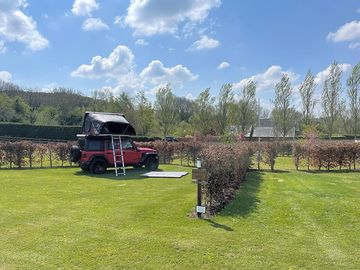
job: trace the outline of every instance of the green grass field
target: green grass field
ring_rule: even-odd
[[[76,168],[52,169],[0,170],[0,269],[52,269],[56,268],[73,269],[360,269],[360,173],[311,173],[289,170],[290,158],[280,158],[277,162],[277,168],[283,170],[276,173],[264,172],[251,172],[236,198],[226,209],[210,220],[200,220],[188,217],[195,203],[196,191],[190,175],[181,179],[150,179],[138,177],[144,171],[130,171],[126,177],[114,177],[112,173],[97,177],[84,174]],[[172,165],[162,165],[163,170],[189,170],[191,169]]]

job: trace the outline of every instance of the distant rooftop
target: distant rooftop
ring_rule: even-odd
[[[276,133],[273,127],[254,127],[254,129],[252,137],[255,138],[271,138],[282,137],[281,135],[277,134]],[[292,128],[285,137],[288,138],[294,138],[295,136],[295,128]],[[245,135],[247,136],[245,137],[250,137],[250,133],[249,133]]]

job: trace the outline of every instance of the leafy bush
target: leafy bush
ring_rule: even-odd
[[[223,208],[235,195],[236,190],[239,188],[251,163],[251,158],[252,150],[244,144],[237,143],[239,144],[216,144],[216,146],[209,144],[205,145],[200,154],[203,161],[203,167],[208,171],[208,183],[205,187],[206,204],[211,214]]]
[[[274,168],[276,159],[278,155],[278,147],[276,142],[265,142],[267,143],[262,143],[261,145],[263,152],[263,161],[270,166],[272,172],[274,172]]]
[[[302,160],[305,160],[309,170],[311,165],[319,170],[323,168],[330,170],[338,167],[341,171],[345,166],[350,170],[352,165],[354,170],[356,167],[356,163],[360,156],[360,144],[355,142],[349,141],[330,141],[308,140],[307,142],[303,143],[298,142],[293,144],[293,157],[296,169]]]

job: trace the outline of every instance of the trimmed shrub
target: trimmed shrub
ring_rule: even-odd
[[[33,138],[37,139],[60,140],[66,141],[70,140],[76,140],[76,136],[80,131],[80,126],[44,126],[27,124],[7,123],[0,123],[0,136],[16,137],[21,138]]]
[[[276,159],[278,155],[278,150],[277,152],[278,147],[276,142],[266,142],[261,145],[263,152],[263,161],[270,166],[271,170],[271,172],[274,172],[274,168]]]
[[[200,154],[203,161],[203,167],[208,171],[208,183],[205,187],[206,206],[211,214],[212,214],[222,209],[235,195],[236,191],[240,186],[250,165],[251,150],[244,144],[216,144],[215,148],[213,144],[206,144]]]

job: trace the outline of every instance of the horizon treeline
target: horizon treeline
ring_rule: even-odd
[[[194,100],[174,95],[170,84],[159,87],[156,92],[154,102],[150,102],[143,91],[139,91],[133,96],[125,92],[115,95],[108,89],[94,90],[90,98],[75,90],[61,87],[55,88],[50,92],[44,92],[34,89],[26,89],[11,83],[0,81],[0,122],[7,122],[26,123],[44,125],[81,125],[84,111],[122,112],[135,127],[139,135],[150,136],[163,136],[168,135],[181,136],[192,135],[196,133],[224,136],[231,134],[246,134],[252,131],[257,124],[259,118],[271,118],[277,135],[284,138],[294,127],[303,134],[308,133],[317,133],[326,135],[330,138],[336,135],[358,135],[360,128],[360,63],[354,66],[344,85],[341,66],[335,61],[330,67],[329,72],[322,85],[320,98],[316,97],[315,91],[317,87],[314,74],[309,70],[304,80],[297,88],[301,101],[296,109],[293,102],[294,88],[288,75],[284,73],[280,81],[275,85],[272,111],[264,108],[258,104],[256,94],[257,82],[250,79],[246,82],[236,98],[232,85],[227,83],[222,86],[217,97],[212,96],[209,88],[203,90]],[[320,105],[320,110],[315,110],[316,103]]]

